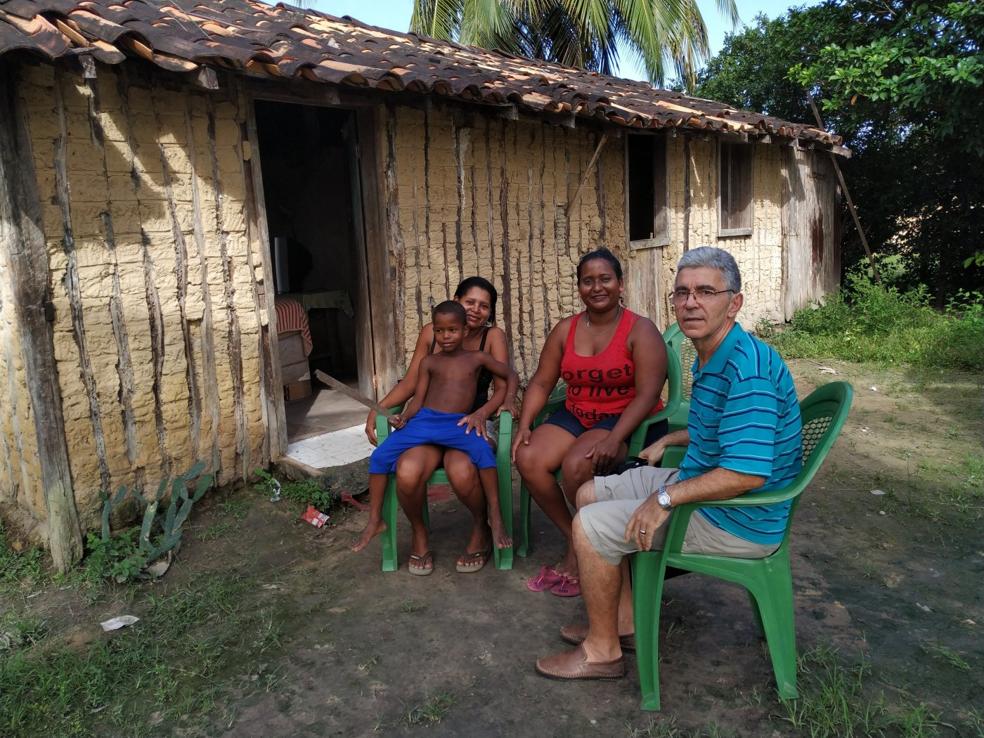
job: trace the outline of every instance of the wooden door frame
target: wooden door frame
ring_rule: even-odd
[[[330,108],[351,113],[356,135],[354,143],[356,167],[350,174],[353,179],[353,192],[361,202],[353,202],[353,216],[356,220],[355,249],[356,282],[361,286],[354,295],[357,362],[360,391],[373,397],[381,390],[378,367],[395,366],[395,317],[392,310],[372,311],[372,300],[385,295],[384,287],[391,278],[387,251],[379,172],[377,119],[370,103],[363,104],[340,103],[336,93],[307,97],[264,88],[247,90],[247,138],[257,149],[249,162],[253,183],[250,201],[261,246],[262,271],[265,289],[269,345],[264,355],[269,363],[268,435],[271,461],[285,454],[288,446],[285,403],[281,387],[280,365],[276,358],[277,333],[272,262],[256,116],[256,103],[263,102]]]

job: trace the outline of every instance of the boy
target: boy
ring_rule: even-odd
[[[512,545],[503,525],[499,503],[495,454],[485,437],[484,418],[500,406],[504,397],[514,397],[518,383],[516,372],[484,351],[469,351],[462,348],[466,325],[465,309],[456,301],[445,301],[435,307],[432,314],[434,336],[442,351],[426,356],[420,366],[419,379],[413,396],[402,414],[392,416],[389,421],[396,430],[371,454],[369,467],[370,519],[354,550],[361,550],[372,536],[382,532],[385,527],[380,518],[388,473],[395,471],[398,458],[405,450],[428,443],[457,449],[467,453],[477,468],[487,503],[494,544],[500,549]],[[429,575],[433,570],[433,556],[427,545],[428,533],[418,504],[401,497],[401,502],[413,529],[409,570],[413,575]],[[479,372],[483,368],[506,381],[505,392],[497,391],[486,405],[473,415],[466,415],[475,397]]]

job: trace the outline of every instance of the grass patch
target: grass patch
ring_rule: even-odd
[[[21,616],[9,611],[0,615],[0,653],[11,651],[24,647],[29,647],[35,645],[41,641],[47,633],[46,623],[42,620],[29,616]]]
[[[242,598],[255,584],[250,580],[227,575],[214,575],[173,593],[151,596],[134,611],[142,618],[138,624],[102,638],[81,651],[50,642],[0,655],[0,736],[47,735],[70,736],[103,735],[137,735],[162,731],[161,724],[185,724],[213,710],[224,678],[234,671],[238,658],[252,661],[267,650],[279,648],[281,619],[269,608],[241,608]]]
[[[105,541],[99,534],[91,533],[87,534],[86,553],[82,568],[81,580],[90,586],[96,586],[104,580],[111,580],[122,583],[136,579],[148,562],[147,555],[140,549],[139,542],[140,528],[132,527],[115,534]]]
[[[984,461],[973,455],[968,454],[958,463],[948,463],[931,459],[924,459],[916,463],[914,468],[905,479],[882,478],[874,480],[889,493],[883,499],[887,509],[897,506],[914,516],[928,520],[935,524],[944,524],[963,527],[979,525],[984,516],[984,474],[981,470]]]
[[[212,541],[224,537],[233,531],[237,526],[232,521],[224,520],[209,526],[198,535],[201,541]]]
[[[926,642],[921,645],[921,649],[927,654],[961,671],[970,671],[970,664],[957,652],[944,645],[934,642]]]
[[[2,521],[0,521],[0,591],[27,588],[37,585],[46,579],[43,550],[36,548],[31,548],[21,552],[16,552],[11,549],[7,541]]]
[[[249,501],[244,499],[226,500],[218,505],[219,512],[223,517],[238,521],[245,519],[249,513],[250,505]]]
[[[632,738],[729,738],[738,735],[732,731],[726,731],[715,724],[699,729],[689,729],[679,728],[675,717],[667,718],[651,718],[647,725],[640,727],[627,726],[627,737]]]
[[[241,499],[224,501],[218,505],[218,512],[222,519],[204,529],[199,535],[199,539],[203,541],[217,540],[224,537],[238,528],[240,522],[246,518],[250,509],[250,501]]]
[[[258,468],[253,471],[260,479],[259,488],[273,497],[280,497],[305,506],[311,505],[321,512],[329,514],[341,505],[341,494],[336,488],[335,482],[327,476],[280,482],[271,472]]]
[[[427,609],[427,603],[413,599],[409,599],[402,602],[400,608],[403,613],[410,614]]]
[[[898,735],[907,738],[930,738],[939,734],[939,717],[923,704],[888,704],[883,695],[871,696],[864,683],[870,674],[870,667],[865,661],[852,665],[843,665],[836,651],[827,647],[819,647],[799,657],[800,699],[782,702],[785,713],[779,717],[790,724],[799,734],[813,738],[852,738],[856,736]]]
[[[884,365],[905,364],[922,367],[984,371],[984,296],[979,292],[958,292],[943,312],[932,308],[925,287],[903,292],[895,288],[872,283],[866,275],[856,272],[849,275],[842,290],[829,296],[823,306],[797,311],[790,325],[782,331],[764,323],[758,332],[786,358],[836,358],[854,362],[873,362]]]
[[[433,725],[440,723],[449,712],[455,701],[454,696],[447,692],[442,692],[426,700],[423,704],[410,708],[404,716],[403,722],[408,726]]]

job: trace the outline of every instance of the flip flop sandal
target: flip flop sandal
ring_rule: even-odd
[[[534,592],[541,592],[549,590],[561,582],[565,576],[552,567],[544,565],[537,575],[527,580],[526,585],[527,589]]]
[[[562,575],[562,580],[549,589],[550,593],[560,597],[576,597],[581,595],[581,590],[578,577],[571,577],[566,575]]]
[[[420,576],[426,576],[432,574],[434,569],[433,564],[433,555],[431,551],[427,551],[424,555],[411,554],[409,557],[408,570],[411,575]],[[413,564],[417,564],[416,568]]]
[[[481,570],[486,564],[491,556],[491,546],[484,550],[476,552],[463,554],[456,562],[456,571],[460,573],[475,573]]]

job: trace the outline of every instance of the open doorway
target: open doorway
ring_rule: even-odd
[[[369,329],[369,316],[359,314],[359,306],[369,304],[358,291],[366,291],[366,266],[354,112],[348,110],[276,102],[256,101],[256,118],[271,263],[273,267],[279,341],[278,352],[281,367],[289,443],[363,423],[367,409],[317,381],[314,372],[319,369],[358,389],[360,377],[373,377],[371,343],[360,340],[360,334]]]

